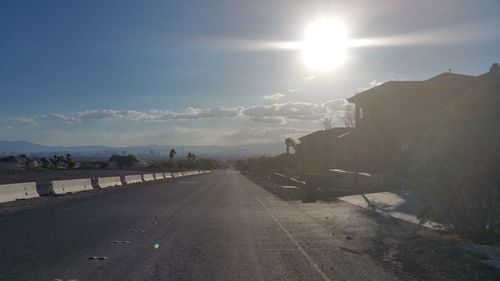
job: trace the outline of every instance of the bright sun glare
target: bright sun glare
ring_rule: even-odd
[[[326,19],[322,20],[319,20],[310,25],[306,30],[302,47],[303,57],[307,66],[313,70],[326,71],[334,69],[340,65],[345,60],[347,44],[347,31],[344,25],[338,21]]]

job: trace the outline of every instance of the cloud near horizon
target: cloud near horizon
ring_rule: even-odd
[[[344,112],[348,109],[349,103],[344,99],[334,99],[321,103],[293,102],[276,103],[269,105],[259,105],[247,107],[225,107],[199,108],[189,107],[181,111],[167,110],[151,110],[147,111],[107,109],[82,111],[72,115],[59,113],[52,113],[28,117],[24,116],[2,121],[3,125],[31,125],[36,126],[42,123],[63,124],[80,124],[103,121],[158,121],[181,120],[204,119],[228,119],[233,118],[244,119],[258,123],[285,124],[291,121],[316,121],[320,120],[326,116],[334,116]]]
[[[22,139],[49,144],[112,144],[122,145],[159,143],[168,142],[172,144],[221,144],[225,145],[274,142],[278,141],[285,137],[298,137],[319,129],[319,121],[327,116],[333,117],[338,126],[343,126],[342,118],[346,110],[350,110],[349,103],[344,99],[334,99],[321,103],[295,102],[274,103],[267,105],[225,107],[219,106],[207,108],[200,108],[190,107],[177,111],[168,109],[164,110],[150,110],[146,111],[115,109],[85,110],[72,114],[54,113],[32,116],[21,116],[8,120],[0,121],[0,130],[12,139]],[[208,122],[214,122],[210,126]]]

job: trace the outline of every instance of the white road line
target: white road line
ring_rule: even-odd
[[[246,190],[250,192],[253,196],[262,207],[271,217],[275,222],[287,236],[291,241],[299,250],[302,254],[307,260],[310,264],[317,272],[324,281],[332,281],[320,268],[320,267],[304,249],[293,237],[270,211],[256,195],[245,187]]]

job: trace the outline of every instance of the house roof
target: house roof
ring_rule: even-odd
[[[330,137],[334,138],[350,132],[354,129],[352,128],[339,127],[337,128],[333,128],[329,130],[320,130],[304,136],[303,136],[298,139],[302,142],[306,141],[310,139],[314,139],[324,137]]]
[[[53,164],[51,160],[43,157],[44,158],[41,158],[37,159],[43,164],[46,165],[51,165]]]
[[[404,95],[407,96],[414,96],[417,98],[423,96],[428,96],[448,98],[459,97],[459,94],[464,92],[464,90],[480,82],[479,75],[478,77],[453,73],[442,73],[427,80],[421,81],[389,81],[380,85],[359,93],[348,99],[349,102],[358,103],[366,100],[370,100],[375,97],[380,98],[381,96],[388,97],[392,97]]]
[[[403,94],[408,95],[414,94],[423,95],[432,95],[435,97],[443,96],[448,97],[457,97],[457,94],[464,93],[467,88],[489,80],[500,80],[500,67],[498,63],[494,63],[486,73],[476,76],[467,75],[448,72],[442,73],[427,80],[419,81],[389,81],[380,85],[359,93],[348,99],[349,102],[357,103],[370,98],[371,96],[388,95],[390,96],[395,94],[399,95]]]
[[[464,93],[468,88],[489,80],[500,80],[500,67],[498,63],[494,63],[486,73],[476,76],[453,73],[450,72],[442,73],[427,80],[419,81],[390,81],[357,94],[347,100],[350,102],[357,103],[369,99],[373,96],[388,95],[388,96],[397,95],[409,95],[416,94],[422,96],[427,95],[431,95],[434,97],[443,97],[448,98],[459,97],[461,93]]]

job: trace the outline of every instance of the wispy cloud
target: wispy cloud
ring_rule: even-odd
[[[280,93],[274,93],[272,94],[263,96],[264,99],[269,100],[275,100],[273,101],[279,100],[285,96],[284,94]]]
[[[370,87],[373,87],[378,86],[384,83],[384,82],[379,81],[375,80],[373,80],[369,82]]]
[[[81,121],[86,122],[96,121],[101,120],[115,120],[119,119],[128,120],[140,120],[147,119],[147,113],[142,112],[133,110],[90,110],[81,112],[74,118]]]
[[[301,102],[296,102],[278,103],[270,105],[262,105],[245,108],[242,112],[242,116],[243,116],[254,122],[269,123],[278,123],[285,124],[290,121],[315,121],[320,120],[326,116],[331,116],[338,112],[344,112],[348,103],[345,99],[334,99],[320,104]]]
[[[388,81],[371,80],[368,84],[357,89],[356,92],[362,92],[374,87],[378,86]],[[393,80],[397,80],[395,79],[390,79]]]
[[[80,123],[80,118],[66,115],[58,113],[50,113],[50,114],[33,117],[38,121],[46,121],[60,123],[69,124]]]
[[[3,122],[5,124],[9,126],[24,125],[37,125],[37,124],[34,118],[21,117],[17,117],[19,118],[10,119]]]
[[[200,108],[188,107],[182,111],[164,110],[152,110],[146,114],[146,119],[149,120],[163,121],[170,120],[181,120],[200,119],[204,119],[233,118],[238,117],[241,111],[242,107],[226,107]]]
[[[242,111],[242,114],[250,120],[255,122],[274,123],[286,123],[291,120],[309,121],[321,119],[326,114],[326,110],[320,105],[311,103],[295,102],[288,102],[288,103],[254,106],[247,108]]]

